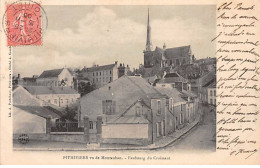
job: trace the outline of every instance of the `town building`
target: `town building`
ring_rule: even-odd
[[[162,87],[156,87],[157,90],[163,94],[167,95],[168,97],[167,105],[169,111],[166,116],[166,125],[168,125],[167,130],[166,129],[167,134],[171,133],[185,126],[186,120],[186,114],[187,108],[186,110],[187,105],[187,101],[186,100],[182,98],[182,93],[178,90],[176,88]]]
[[[205,74],[199,78],[197,83],[198,87],[198,94],[200,99],[202,103],[209,103],[210,101],[209,97],[210,93],[209,91],[208,93],[208,87],[212,87],[213,83],[216,82],[216,75],[215,71],[210,71],[212,72],[209,72]],[[214,102],[214,98],[212,101]],[[214,94],[214,91],[213,92]]]
[[[17,140],[20,135],[25,134],[29,136],[31,140],[37,139],[44,140],[46,138],[46,134],[51,130],[46,127],[48,124],[51,128],[51,125],[55,125],[56,120],[62,117],[63,114],[61,112],[50,106],[43,101],[30,94],[24,87],[18,85],[14,88],[13,93],[13,138]]]
[[[62,86],[73,86],[73,77],[69,69],[65,68],[61,68],[63,69],[59,69],[49,70],[43,71],[43,72],[36,80],[37,85],[40,86],[55,86],[53,87]]]
[[[165,73],[162,79],[160,79],[156,84],[155,83],[156,87],[161,87],[176,88],[180,90],[180,91],[187,90],[191,90],[191,86],[187,79],[184,78],[176,72],[168,73],[165,72]]]
[[[56,106],[60,108],[63,108],[70,107],[77,103],[77,102],[80,97],[80,95],[77,91],[70,87],[62,87],[44,86],[24,86],[25,89],[32,95],[38,99],[42,100],[46,104],[48,104]]]
[[[212,82],[208,87],[207,85],[208,89],[208,104],[215,105],[216,105],[216,81]]]
[[[124,76],[108,84],[81,97],[79,110],[80,112],[79,117],[80,126],[83,126],[84,116],[88,116],[90,123],[90,128],[95,130],[97,116],[101,116],[103,121],[102,130],[102,137],[104,142],[109,143],[125,143],[129,144],[142,143],[152,143],[166,135],[166,127],[168,127],[165,122],[165,116],[167,112],[166,104],[167,96],[162,94],[152,86],[146,82],[142,77]],[[135,135],[132,138],[128,135]]]
[[[182,117],[183,123],[186,123],[194,121],[197,115],[198,107],[199,100],[197,95],[191,90],[191,85],[188,81],[188,80],[184,78],[176,72],[172,72],[174,73],[168,73],[164,75],[163,79],[159,80],[156,84],[156,88],[160,91],[160,90],[169,97],[173,99],[174,95],[179,96],[186,101],[183,103],[181,109],[185,109],[182,113],[178,113],[178,115],[183,115]],[[170,100],[170,108],[174,102],[173,100]]]
[[[117,60],[114,64],[102,65],[104,66],[94,65],[94,66],[89,68],[85,67],[80,71],[79,75],[81,78],[85,78],[89,80],[92,84],[96,86],[96,88],[99,88],[117,79],[118,79],[119,75],[118,70]],[[120,74],[122,73],[120,70]]]
[[[195,58],[192,52],[191,47],[190,45],[178,47],[171,48],[167,48],[165,44],[164,44],[162,48],[158,47],[155,48],[155,50],[152,49],[151,32],[150,20],[149,15],[149,8],[148,11],[147,30],[146,47],[144,51],[143,50],[144,56],[144,67],[146,68],[150,68],[155,66],[164,67],[177,67],[183,65],[189,64],[193,64]]]

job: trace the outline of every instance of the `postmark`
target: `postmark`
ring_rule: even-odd
[[[40,4],[30,0],[21,0],[15,2],[11,4],[7,4],[6,7],[6,11],[3,17],[3,21],[2,23],[5,33],[7,37],[7,42],[8,46],[12,46],[35,45],[42,45],[42,37],[47,28],[48,24],[48,21],[46,13],[44,9],[42,8]]]
[[[21,134],[18,138],[18,142],[22,144],[27,144],[30,140],[28,135],[26,134]]]

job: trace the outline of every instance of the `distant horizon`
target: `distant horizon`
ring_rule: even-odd
[[[148,7],[150,11],[151,39],[153,46],[153,51],[157,47],[161,48],[165,42],[167,48],[172,48],[190,45],[196,59],[201,59],[209,57],[215,58],[215,44],[210,41],[216,36],[216,20],[215,5],[209,5],[199,6],[195,5],[193,6],[72,6],[43,6],[46,12],[49,22],[49,27],[43,35],[43,46],[35,46],[13,47],[14,54],[13,73],[15,75],[19,74],[23,77],[31,77],[34,75],[40,75],[44,70],[59,69],[66,67],[74,69],[77,68],[81,69],[85,66],[90,67],[95,64],[101,65],[112,64],[116,61],[123,64],[129,65],[131,70],[138,68],[140,64],[143,64],[143,50],[145,49],[147,16],[147,11]],[[69,15],[67,10],[70,10]]]

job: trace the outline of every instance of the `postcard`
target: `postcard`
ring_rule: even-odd
[[[1,147],[0,164],[60,164],[64,165],[77,164],[87,165],[138,164],[259,164],[260,153],[259,88],[259,34],[260,4],[258,0],[220,1],[167,1],[124,0],[100,1],[75,1],[1,0],[0,16],[1,20],[1,67],[0,71],[1,83],[1,112],[0,143]]]

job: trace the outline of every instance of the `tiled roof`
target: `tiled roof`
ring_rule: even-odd
[[[63,67],[62,69],[58,69],[50,70],[43,71],[43,73],[38,77],[41,78],[45,78],[54,77],[58,77],[58,75],[63,71]]]
[[[182,93],[183,93],[189,97],[193,97],[194,98],[198,96],[194,93],[195,92],[183,90]]]
[[[187,79],[184,78],[176,72],[172,73],[170,73],[166,74],[164,78],[159,81],[158,83],[167,83],[182,82],[187,82]]]
[[[161,93],[148,83],[144,79],[140,77],[130,76],[121,76],[123,77],[117,79],[112,82],[81,97],[81,100],[80,100],[82,108],[85,107],[82,111],[86,114],[83,115],[102,115],[102,110],[97,110],[98,101],[105,100],[111,100],[116,101],[116,105],[117,109],[116,113],[121,114],[125,111],[135,102],[139,99],[142,99],[144,103],[148,106],[152,105],[151,104],[151,99],[154,98],[163,97],[167,97],[161,94]],[[95,104],[91,106],[93,100],[95,100]]]
[[[109,124],[147,124],[149,123],[148,120],[142,117],[138,117],[133,115],[131,116],[122,116],[118,118],[116,117],[107,122]]]
[[[183,46],[181,47],[169,48],[165,50],[164,55],[167,59],[169,59],[175,57],[184,57],[189,56],[190,48],[190,46]]]
[[[70,87],[58,87],[42,86],[24,86],[24,87],[27,91],[33,95],[51,94],[80,94],[77,91]]]
[[[45,118],[51,117],[52,118],[60,118],[62,115],[63,114],[58,111],[50,107],[46,106],[29,106],[17,105],[13,105],[16,107],[24,111],[26,111],[32,114],[34,114],[42,117]]]
[[[83,72],[92,72],[105,70],[109,70],[113,68],[116,64],[108,64],[110,65],[97,66],[88,68],[84,68],[80,71]]]
[[[212,79],[202,86],[205,87],[209,87],[215,85],[216,87],[216,79],[214,78]]]
[[[182,93],[175,88],[171,88],[157,87],[156,89],[163,94],[167,95],[168,97],[173,98],[173,102],[176,103],[181,102],[185,102],[185,100],[181,97]]]
[[[215,88],[216,88],[216,81],[217,80],[213,79],[210,81],[205,85],[202,87]]]

